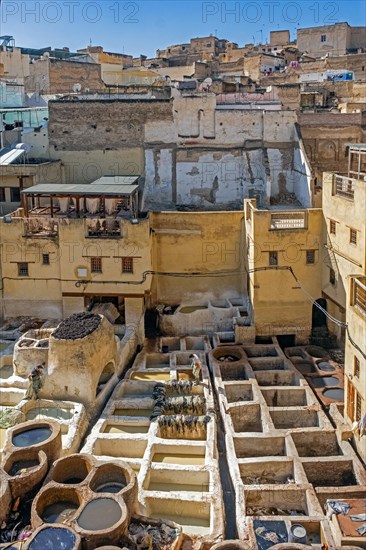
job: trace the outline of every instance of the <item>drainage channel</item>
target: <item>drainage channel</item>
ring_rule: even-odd
[[[217,395],[212,373],[209,368],[215,410],[217,419],[217,444],[219,456],[219,465],[220,477],[222,488],[226,520],[225,531],[225,539],[228,540],[237,539],[236,518],[235,493],[229,470],[226,453],[224,424],[222,419]]]

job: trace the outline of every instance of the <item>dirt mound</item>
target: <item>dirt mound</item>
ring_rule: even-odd
[[[101,317],[92,313],[78,313],[72,315],[60,323],[57,329],[52,334],[53,337],[57,339],[68,339],[73,340],[85,337],[97,329],[101,322]]]

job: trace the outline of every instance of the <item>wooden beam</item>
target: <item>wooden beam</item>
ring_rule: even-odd
[[[50,202],[51,218],[55,217],[54,216],[53,201],[53,197],[54,196],[50,195]]]

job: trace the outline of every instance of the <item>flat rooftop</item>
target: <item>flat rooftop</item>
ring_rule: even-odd
[[[113,183],[105,184],[95,182],[92,184],[38,184],[22,191],[21,194],[28,195],[41,195],[64,196],[110,196],[133,195],[138,189],[138,185]]]

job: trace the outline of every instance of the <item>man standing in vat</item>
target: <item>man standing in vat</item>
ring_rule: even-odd
[[[43,363],[34,367],[28,377],[29,383],[25,398],[26,399],[35,399],[33,400],[39,399],[39,392],[43,385],[42,375],[43,373],[43,369],[46,363]]]
[[[200,381],[200,375],[202,368],[202,364],[199,358],[196,354],[192,354],[188,357],[193,360],[192,361],[191,366],[193,370],[194,381],[194,385],[198,385]]]

